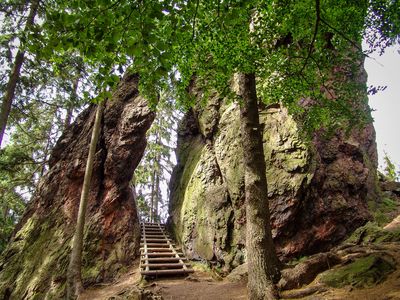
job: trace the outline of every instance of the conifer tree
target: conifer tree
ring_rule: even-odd
[[[5,130],[7,125],[8,119],[11,109],[12,104],[14,99],[16,87],[20,77],[22,64],[24,63],[25,57],[25,49],[19,49],[15,57],[12,69],[10,73],[4,95],[2,99],[2,103],[0,111],[0,147],[1,147]],[[31,29],[34,24],[34,20],[38,10],[39,6],[39,0],[33,0],[29,2],[29,13],[26,20],[24,32],[25,35],[29,34]]]
[[[172,151],[174,146],[173,142],[179,113],[175,108],[173,100],[168,92],[162,92],[160,98],[157,108],[157,115],[152,126],[148,132],[148,144],[143,158],[139,166],[135,171],[135,184],[137,192],[137,200],[139,208],[139,212],[142,218],[150,222],[159,222],[164,219],[160,213],[162,207],[167,204],[165,197],[168,195],[163,195],[162,190],[166,190],[173,166],[172,157]]]

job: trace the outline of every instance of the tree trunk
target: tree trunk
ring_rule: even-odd
[[[104,104],[103,102],[98,105],[94,122],[88,156],[85,172],[81,195],[78,215],[76,228],[73,240],[72,250],[67,275],[67,299],[76,299],[83,289],[82,283],[81,272],[83,242],[83,238],[86,212],[89,195],[91,178],[92,177],[93,165],[96,149],[101,127],[101,120],[104,108]]]
[[[12,105],[13,99],[14,99],[16,86],[19,79],[22,65],[24,61],[25,51],[20,49],[17,53],[14,61],[14,65],[12,69],[6,89],[1,107],[0,116],[0,148],[2,143],[4,135]],[[39,4],[39,0],[32,0],[30,10],[27,19],[25,27],[25,31],[29,31],[34,23],[34,19],[36,15]]]
[[[160,153],[158,152],[156,156],[155,163],[154,176],[155,174],[155,197],[153,202],[154,212],[154,221],[158,222],[159,221],[158,214],[158,208],[160,197],[160,174],[161,170],[160,163],[161,158],[160,157]],[[156,143],[159,147],[161,143],[160,138],[160,133],[158,132],[156,140]],[[159,149],[156,151],[160,151]]]
[[[154,206],[154,220],[155,222],[159,222],[158,212],[158,208],[160,196],[159,190],[160,190],[159,184],[160,186],[160,176],[158,171],[156,174],[155,182],[155,186],[156,190],[155,195],[153,206]],[[157,166],[159,162],[157,160]]]
[[[274,284],[279,278],[280,274],[280,263],[277,257],[272,239],[269,208],[267,194],[266,168],[259,120],[256,89],[255,74],[239,74],[239,94],[242,98],[243,102],[240,107],[241,129],[242,140],[245,169],[245,188],[246,210],[246,244],[248,268],[248,295],[249,299],[275,299],[277,294]]]
[[[153,169],[153,172],[151,178],[151,187],[150,210],[150,222],[154,222],[154,198],[155,192],[155,169]]]
[[[71,107],[67,108],[66,113],[66,118],[65,118],[63,126],[64,130],[68,128],[71,123],[73,113],[73,109],[74,108]]]

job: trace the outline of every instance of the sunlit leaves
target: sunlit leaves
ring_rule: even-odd
[[[108,78],[113,75],[111,71],[117,64],[125,69],[129,66],[133,71],[140,74],[141,80],[141,92],[150,98],[154,103],[157,99],[158,87],[162,85],[165,80],[172,65],[172,61],[166,57],[165,53],[170,47],[172,30],[170,21],[163,12],[171,9],[167,1],[104,1],[100,0],[87,2],[75,0],[66,2],[55,0],[47,12],[48,20],[45,24],[51,34],[47,37],[50,43],[55,40],[59,41],[58,50],[61,46],[64,51],[75,51],[84,58],[85,62],[98,69],[99,76],[92,78],[95,85],[103,87],[107,84],[114,82]]]

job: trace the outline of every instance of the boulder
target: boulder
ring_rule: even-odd
[[[62,299],[64,292],[72,237],[74,232],[90,139],[96,110],[96,106],[92,105],[79,115],[75,122],[68,127],[58,141],[51,154],[49,170],[41,179],[36,191],[0,260],[0,299]],[[84,234],[83,265],[82,274],[84,285],[113,279],[126,269],[137,255],[139,248],[140,230],[137,211],[132,190],[129,183],[146,147],[146,133],[154,118],[154,113],[150,111],[144,98],[138,94],[138,77],[134,75],[126,75],[120,83],[113,95],[106,103],[99,142],[97,146]]]
[[[339,243],[347,237],[356,229],[371,219],[367,202],[376,202],[378,195],[376,174],[377,158],[374,127],[371,123],[359,128],[355,128],[347,133],[339,131],[330,136],[321,131],[316,132],[311,140],[304,139],[295,120],[289,115],[286,109],[277,104],[260,107],[260,121],[263,127],[263,138],[268,190],[265,200],[270,202],[272,232],[278,255],[284,260],[301,255],[307,255],[326,250]],[[177,165],[174,170],[170,185],[170,218],[169,223],[177,239],[182,245],[185,252],[190,258],[203,259],[219,264],[223,272],[228,272],[246,261],[245,238],[244,167],[243,167],[238,104],[223,99],[214,94],[206,106],[199,105],[187,113],[180,124],[178,132]],[[192,93],[200,100],[202,92],[193,88]]]

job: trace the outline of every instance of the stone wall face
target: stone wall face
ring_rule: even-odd
[[[375,176],[377,160],[374,130],[371,124],[362,129],[355,129],[349,136],[339,133],[329,139],[324,138],[322,134],[317,133],[312,142],[306,143],[301,139],[296,123],[288,114],[286,110],[277,105],[260,109],[260,122],[264,128],[263,134],[268,190],[265,200],[269,202],[273,235],[278,254],[282,259],[308,254],[327,249],[341,241],[370,218],[367,202],[376,198]],[[178,133],[177,165],[171,178],[170,191],[170,223],[177,237],[189,257],[213,261],[228,270],[242,263],[245,259],[245,232],[244,173],[240,132],[239,110],[236,104],[226,105],[215,95],[210,98],[205,108],[197,108],[187,113],[181,123]],[[201,93],[195,90],[195,94]]]
[[[52,152],[49,171],[41,180],[34,196],[16,230],[9,245],[3,253],[0,262],[0,299],[61,299],[64,294],[66,275],[69,259],[71,240],[74,231],[92,128],[95,116],[96,108],[92,105],[80,114],[76,121],[68,128],[60,138]],[[154,113],[150,111],[145,100],[138,94],[138,76],[126,75],[120,83],[111,100],[106,103],[99,142],[97,146],[85,229],[83,264],[83,282],[87,284],[112,279],[129,265],[138,254],[140,233],[137,211],[129,181],[142,156],[146,146],[146,133],[154,118]]]

